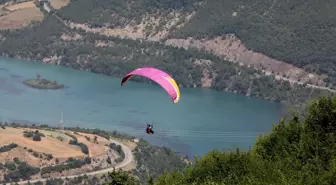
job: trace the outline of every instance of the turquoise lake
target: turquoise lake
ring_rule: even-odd
[[[132,82],[128,82],[124,87],[120,87],[121,78],[114,78],[89,72],[74,70],[57,66],[11,59],[0,58],[0,115],[2,121],[15,121],[29,123],[46,124],[54,126],[58,126],[63,111],[64,126],[75,126],[101,129],[106,130],[115,130],[146,139],[152,144],[169,147],[176,151],[190,156],[197,155],[202,155],[214,148],[227,150],[238,147],[244,150],[248,149],[255,141],[256,137],[271,130],[272,124],[277,123],[284,113],[284,108],[280,104],[223,92],[218,92],[207,89],[181,89],[181,100],[179,104],[173,104],[164,90],[160,86]],[[45,78],[64,84],[67,88],[60,90],[40,90],[31,88],[21,84],[24,79],[36,78],[37,73]],[[145,134],[146,123],[153,123],[155,134],[149,136]]]

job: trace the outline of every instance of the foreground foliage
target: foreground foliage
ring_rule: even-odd
[[[133,152],[137,163],[136,169],[133,170],[133,174],[139,178],[141,183],[144,183],[148,181],[152,178],[157,178],[165,172],[170,172],[174,170],[178,170],[180,171],[184,170],[186,166],[186,162],[182,156],[178,155],[170,149],[163,147],[152,146],[145,141],[144,140],[140,140],[137,146]]]
[[[108,173],[107,177],[105,177],[106,182],[102,184],[105,185],[140,185],[139,181],[133,176],[126,172],[124,172],[120,170],[119,171],[113,170],[112,172]]]
[[[268,185],[272,184],[276,185],[295,184],[299,185],[326,184],[335,184],[334,180],[336,176],[336,134],[335,130],[336,122],[336,98],[321,98],[310,105],[307,113],[301,121],[295,113],[289,121],[281,120],[278,125],[274,126],[271,132],[264,136],[259,137],[251,151],[247,152],[234,152],[226,153],[218,151],[212,151],[200,159],[196,159],[195,163],[192,167],[188,167],[186,171],[182,173],[179,172],[167,173],[158,179],[155,184],[159,185],[164,184],[227,184],[239,184],[244,185],[249,184]]]

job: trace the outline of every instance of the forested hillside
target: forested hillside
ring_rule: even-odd
[[[85,23],[89,24],[93,27],[101,27],[106,26],[111,28],[121,26],[125,26],[131,23],[139,24],[142,20],[142,19],[148,15],[157,17],[166,17],[165,20],[168,21],[172,18],[167,16],[175,11],[181,14],[186,13],[184,14],[190,13],[196,9],[202,0],[159,0],[155,1],[147,0],[136,1],[132,0],[126,0],[122,1],[118,0],[100,1],[85,0],[81,1],[76,0],[72,2],[66,7],[60,10],[57,14],[65,20],[69,20],[78,23]]]
[[[155,42],[150,42],[128,39],[124,39],[95,34],[76,29],[74,30],[67,27],[56,16],[51,16],[46,18],[42,24],[37,24],[29,28],[12,32],[5,31],[1,33],[4,39],[0,44],[0,50],[7,56],[41,61],[69,67],[82,70],[87,70],[98,73],[119,77],[138,67],[147,66],[153,66],[171,73],[182,87],[209,87],[221,91],[229,91],[284,103],[295,104],[299,104],[313,97],[331,94],[330,91],[311,88],[307,90],[304,85],[297,84],[293,86],[287,81],[280,81],[271,76],[267,76],[256,70],[235,64],[224,60],[212,54],[195,50],[190,50],[180,49]]]
[[[54,9],[49,14],[45,12],[44,21],[16,31],[0,31],[1,36],[0,47],[1,54],[5,56],[34,60],[119,77],[138,67],[149,66],[157,67],[170,73],[182,87],[201,87],[210,88],[221,91],[229,91],[235,93],[298,106],[309,99],[333,94],[331,89],[324,86],[331,86],[329,82],[333,77],[333,64],[325,66],[328,62],[333,63],[335,52],[334,45],[334,25],[332,9],[335,3],[331,1],[323,1],[320,5],[311,0],[303,2],[296,0],[285,3],[284,1],[256,1],[252,2],[244,0],[233,1],[229,0],[189,0],[160,0],[156,1],[142,0],[108,0],[104,1],[84,0],[75,0],[59,10]],[[308,73],[309,69],[314,69],[325,74]],[[293,64],[303,68],[298,68],[285,62]]]
[[[211,39],[224,34],[233,33],[249,48],[262,53],[273,58],[293,64],[309,71],[326,74],[331,78],[334,85],[336,84],[336,51],[335,47],[336,39],[336,1],[329,0],[325,1],[307,0],[293,0],[289,1],[271,0],[257,0],[253,1],[247,0],[208,0],[191,20],[188,24],[174,33],[170,38],[183,38],[190,37]]]
[[[304,118],[300,119],[295,113],[287,120],[281,120],[278,125],[274,126],[271,132],[258,138],[255,144],[249,152],[240,152],[239,149],[228,153],[217,150],[211,151],[206,155],[196,160],[183,172],[178,171],[174,172],[168,172],[153,181],[155,185],[207,185],[211,184],[250,185],[328,185],[335,184],[336,172],[335,156],[336,152],[336,136],[335,132],[336,124],[336,98],[321,98],[310,105]],[[109,181],[108,184],[113,184]]]
[[[247,48],[283,62],[289,63],[313,73],[324,74],[320,78],[324,80],[328,85],[335,84],[336,69],[334,64],[336,59],[335,40],[336,3],[332,1],[318,2],[314,0],[299,0],[287,1],[271,0],[267,1],[229,0],[197,0],[187,1],[183,0],[175,1],[168,0],[150,1],[145,0],[139,1],[128,0],[124,1],[111,0],[98,3],[92,0],[84,0],[82,1],[74,1],[60,11],[57,15],[76,23],[86,23],[91,27],[97,27],[112,28],[103,33],[111,35],[117,35],[138,38],[149,38],[155,40],[175,39],[191,37],[197,39],[203,39],[210,40],[230,34],[237,36]],[[270,67],[259,63],[265,68],[271,68],[270,72],[298,79],[309,78],[306,76],[302,77],[302,71],[298,74],[290,74],[283,70]],[[225,56],[230,58],[228,51],[223,51]],[[325,79],[324,75],[328,75],[331,79]],[[179,47],[182,43],[173,43]],[[248,64],[253,64],[253,61],[247,61]],[[202,45],[207,49],[210,45]],[[210,43],[214,46],[219,43]],[[123,28],[121,30],[115,28]]]

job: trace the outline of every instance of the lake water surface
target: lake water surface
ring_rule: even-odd
[[[163,145],[190,156],[195,155],[202,155],[213,148],[224,149],[239,147],[247,150],[254,142],[257,136],[271,130],[272,124],[277,122],[283,114],[283,107],[279,104],[223,92],[218,92],[206,89],[181,89],[181,100],[179,104],[173,104],[164,90],[160,87],[154,85],[130,82],[125,87],[120,87],[120,78],[113,78],[88,72],[74,70],[57,66],[43,64],[10,59],[0,58],[0,114],[2,121],[16,120],[30,123],[46,124],[55,126],[59,124],[61,112],[63,112],[65,126],[75,126],[120,131],[143,138],[156,145]],[[47,79],[56,81],[68,87],[61,90],[39,90],[28,87],[22,84],[23,79],[36,78],[36,73]],[[146,123],[154,123],[155,135],[146,135],[144,131]]]

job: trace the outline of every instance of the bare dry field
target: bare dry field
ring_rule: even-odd
[[[6,15],[6,14],[10,12],[10,11],[5,8],[3,8],[3,4],[1,7],[0,5],[0,16]]]
[[[97,143],[94,143],[94,136],[96,135],[84,133],[77,133],[80,135],[77,135],[73,133],[70,134],[73,134],[76,138],[77,136],[78,141],[83,143],[88,146],[89,152],[89,157],[93,157],[103,155],[107,152],[109,148],[104,144],[109,144],[109,141],[106,139],[99,136],[97,136],[98,145]],[[84,137],[86,136],[90,138],[90,141],[89,141]]]
[[[34,141],[30,138],[25,138],[23,135],[23,131],[29,129],[17,128],[6,128],[5,130],[3,129],[0,130],[0,146],[7,145],[13,142],[17,143],[21,148],[26,147],[40,153],[44,153],[51,154],[56,158],[57,158],[79,157],[84,155],[81,151],[79,147],[73,146],[69,144],[65,141],[61,141],[44,133],[44,131],[40,129],[40,132],[45,134],[46,136],[47,137],[43,137],[41,141]],[[55,131],[55,135],[57,134]]]
[[[57,137],[60,137],[64,139],[63,143],[64,142],[65,143],[69,143],[69,142],[72,138],[64,133],[59,131],[55,132],[57,131],[45,130],[40,130],[40,132],[41,132],[47,136],[49,136],[53,138],[56,138],[57,140]]]
[[[0,29],[18,29],[24,27],[28,25],[33,21],[42,21],[44,18],[44,16],[40,11],[35,5],[33,2],[24,2],[26,3],[22,3],[6,7],[5,6],[4,10],[10,11],[4,15],[0,17]]]
[[[55,9],[59,9],[69,4],[70,2],[70,0],[51,0],[50,2],[51,6]]]
[[[7,9],[10,11],[20,10],[21,9],[32,8],[36,7],[33,1],[28,1],[30,2],[25,2],[9,6],[5,7]]]
[[[117,138],[113,137],[114,138],[110,138],[116,141],[118,141],[128,147],[133,150],[136,148],[137,144],[138,143],[129,140]]]
[[[97,137],[97,139],[98,143],[103,145],[108,144],[111,142],[106,139],[100,136],[92,134],[84,133],[79,133],[80,135],[86,137],[84,136],[88,136],[91,140],[92,141],[93,141],[95,136]]]
[[[21,147],[17,147],[8,152],[0,153],[0,163],[5,164],[3,163],[10,162],[11,162],[13,157],[14,159],[15,157],[19,158],[21,161],[25,161],[31,165],[37,167],[41,166],[40,164],[47,161],[44,161],[41,159],[35,157],[30,154],[24,149]]]
[[[55,171],[47,174],[43,174],[43,177],[50,177],[54,178],[66,175],[72,175],[109,167],[112,165],[107,162],[107,158],[111,159],[113,165],[115,160],[118,156],[115,155],[115,151],[110,150],[108,145],[111,141],[97,135],[70,131],[63,131],[28,128],[18,128],[6,127],[6,129],[0,129],[0,147],[14,143],[18,145],[18,146],[6,152],[0,152],[0,163],[3,164],[15,161],[14,158],[18,158],[20,161],[24,161],[32,166],[41,168],[60,164],[64,164],[69,157],[76,158],[82,158],[82,159],[88,155],[83,154],[80,147],[75,145],[70,145],[68,141],[73,140],[73,136],[77,138],[78,142],[84,143],[89,149],[89,157],[91,157],[92,161],[90,165],[85,165],[79,168],[59,172]],[[31,131],[35,132],[37,129],[39,133],[43,133],[45,137],[41,137],[41,141],[33,141],[32,138],[28,138],[24,137],[24,131]],[[131,170],[135,168],[136,163],[134,162],[125,167],[125,170]],[[41,174],[37,174],[31,177],[34,179],[41,178]],[[3,180],[3,176],[4,170],[0,170],[0,180]],[[53,158],[48,160],[48,154],[52,154]],[[95,143],[95,136],[97,141]]]

